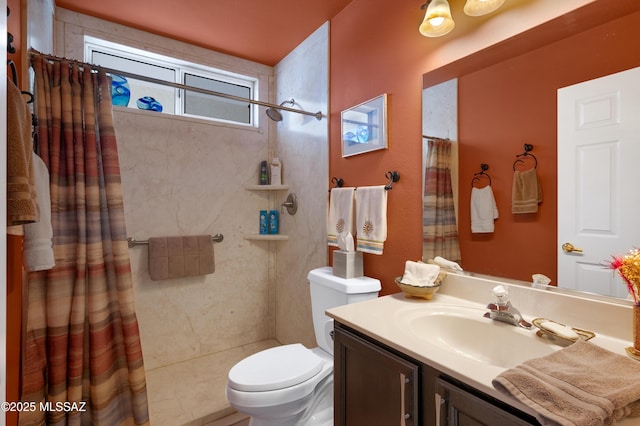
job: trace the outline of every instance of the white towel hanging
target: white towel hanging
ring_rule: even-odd
[[[338,247],[337,235],[342,233],[346,235],[349,233],[354,234],[353,210],[354,208],[355,188],[334,188],[331,190],[327,225],[327,245]]]
[[[387,236],[387,190],[384,185],[380,186],[358,187],[356,195],[357,250],[360,251],[379,255],[383,255],[383,249]]]

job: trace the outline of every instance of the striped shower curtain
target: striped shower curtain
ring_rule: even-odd
[[[451,142],[447,140],[440,140],[428,139],[423,199],[423,260],[426,261],[437,256],[453,261],[459,262],[461,258],[458,237],[454,204],[451,181],[450,161],[451,149]]]
[[[125,227],[121,181],[111,106],[110,82],[104,72],[93,73],[88,65],[66,62],[51,63],[35,55],[31,63],[35,71],[39,153],[49,170],[55,267],[49,271],[31,272],[28,279],[28,305],[22,367],[22,401],[32,403],[35,410],[20,413],[19,424],[76,425],[141,425],[149,423],[145,376],[138,325],[134,309],[132,282]]]

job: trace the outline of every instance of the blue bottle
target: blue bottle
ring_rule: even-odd
[[[128,81],[125,77],[113,74],[111,75],[112,79],[112,104],[116,106],[128,106],[130,98],[130,89]]]
[[[269,223],[268,214],[266,210],[261,210],[260,213],[260,218],[259,233],[262,234],[268,234],[269,228]]]
[[[269,213],[269,234],[278,234],[279,232],[279,222],[278,211],[276,210],[270,210]]]

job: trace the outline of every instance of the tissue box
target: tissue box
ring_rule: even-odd
[[[335,250],[333,253],[333,275],[346,279],[364,276],[363,275],[363,257],[362,252],[352,251],[354,252],[348,252],[339,250]]]

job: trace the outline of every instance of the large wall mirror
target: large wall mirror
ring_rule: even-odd
[[[457,146],[457,163],[454,170],[457,180],[457,213],[462,265],[466,271],[530,282],[533,274],[543,274],[551,278],[552,284],[571,289],[581,289],[582,277],[558,283],[558,258],[562,255],[587,258],[588,254],[563,252],[559,241],[558,210],[558,188],[568,184],[558,171],[558,89],[640,67],[640,59],[634,41],[640,39],[640,1],[596,1],[498,44],[423,75],[423,133],[429,135],[434,132],[434,123],[429,118],[442,116],[433,109],[456,109],[457,130],[453,133],[432,135],[438,137],[451,138]],[[538,163],[536,169],[542,194],[536,213],[512,214],[512,186],[515,164],[527,144]],[[470,200],[474,175],[481,170],[481,164],[486,164],[499,213],[493,233],[475,233],[471,231]],[[598,267],[598,288],[585,288],[589,292],[626,298],[626,289],[612,272],[604,267]],[[433,101],[428,92],[448,81],[455,81],[456,100]],[[633,199],[639,206],[640,190],[624,196]],[[600,265],[605,265],[611,258],[601,255]]]

